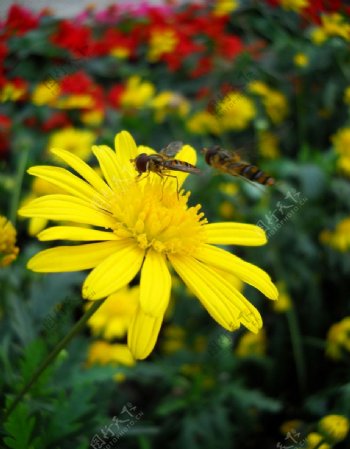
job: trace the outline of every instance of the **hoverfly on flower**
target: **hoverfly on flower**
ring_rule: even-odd
[[[209,148],[203,148],[202,152],[204,153],[206,162],[209,165],[223,172],[231,175],[240,177],[246,180],[255,182],[262,185],[268,185],[270,186],[275,184],[275,179],[270,176],[258,167],[247,162],[241,159],[241,157],[238,152],[228,151],[222,148],[218,144]]]
[[[179,141],[173,141],[158,153],[152,154],[140,153],[135,159],[131,159],[130,162],[133,162],[138,173],[138,178],[142,176],[142,174],[147,173],[147,177],[150,172],[155,173],[161,177],[169,177],[177,179],[175,175],[170,174],[169,171],[178,171],[193,174],[199,174],[202,172],[197,167],[187,162],[176,159],[174,157],[181,149],[183,147],[183,143]],[[178,190],[178,181],[177,183],[177,192]]]

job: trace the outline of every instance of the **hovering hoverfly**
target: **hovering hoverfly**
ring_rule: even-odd
[[[142,176],[142,174],[147,173],[148,175],[152,172],[155,173],[161,177],[170,177],[176,179],[177,187],[177,193],[178,191],[178,180],[176,176],[169,173],[169,171],[176,171],[194,174],[199,174],[201,171],[193,165],[187,162],[176,159],[174,157],[182,147],[183,143],[179,141],[173,141],[158,153],[152,154],[141,153],[134,159],[129,160],[134,163],[135,167],[138,172],[138,178]]]
[[[270,186],[275,184],[275,179],[265,173],[256,166],[242,160],[240,156],[237,152],[231,152],[224,149],[217,145],[209,148],[203,148],[202,152],[204,153],[207,164],[223,172],[231,175],[245,178],[246,180],[255,182],[264,185],[268,185]]]

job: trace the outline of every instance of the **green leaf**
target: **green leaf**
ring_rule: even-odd
[[[13,412],[5,423],[4,426],[5,431],[10,435],[4,438],[4,442],[6,443],[9,448],[16,449],[29,449],[34,448],[34,445],[30,445],[31,438],[36,421],[34,417],[30,417],[30,415],[26,404],[20,403]],[[38,442],[38,439],[35,440]]]

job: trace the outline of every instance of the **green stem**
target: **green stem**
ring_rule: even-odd
[[[27,163],[29,151],[29,145],[23,146],[21,153],[20,154],[17,169],[15,180],[15,184],[14,189],[12,196],[10,205],[9,218],[13,225],[15,225],[17,216],[17,212],[22,188],[23,179]]]
[[[138,441],[140,449],[151,449],[151,447],[150,442],[148,438],[142,435],[138,437]]]
[[[72,339],[84,326],[89,319],[98,309],[103,303],[105,299],[101,300],[95,301],[92,305],[85,313],[64,338],[60,341],[46,358],[39,366],[33,374],[31,378],[18,394],[14,401],[5,413],[4,420],[12,413],[23,397],[30,389],[54,359],[55,359],[62,349],[64,349],[67,345]]]
[[[287,319],[290,333],[293,352],[294,358],[295,359],[298,382],[302,393],[306,392],[306,372],[305,363],[302,345],[302,340],[298,321],[296,313],[293,305],[287,312]]]

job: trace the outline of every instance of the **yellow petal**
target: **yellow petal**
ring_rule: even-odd
[[[126,177],[128,177],[128,172],[124,169],[122,169],[118,163],[117,157],[115,153],[112,149],[105,145],[101,145],[99,146],[93,146],[92,150],[98,160],[104,177],[109,185],[113,189],[118,189],[122,188]]]
[[[164,255],[150,249],[147,254],[142,268],[140,286],[140,306],[145,314],[153,316],[163,316],[168,306],[171,288],[171,278]]]
[[[137,146],[133,138],[130,133],[126,131],[122,131],[115,136],[115,148],[117,156],[118,164],[121,170],[126,176],[131,177],[135,177],[135,171],[131,162],[130,163],[130,159],[134,159],[138,154]]]
[[[278,290],[272,282],[271,279],[267,273],[258,267],[245,261],[238,257],[222,249],[209,245],[202,245],[195,255],[195,257],[204,263],[225,271],[236,276],[244,282],[258,289],[270,299],[278,299]]]
[[[46,227],[48,220],[44,218],[31,218],[29,222],[29,227],[28,231],[30,236],[34,236],[38,234],[40,231]]]
[[[92,187],[84,181],[63,168],[50,166],[35,166],[28,169],[28,173],[32,175],[37,176],[59,187],[60,189],[80,198],[102,205],[105,209],[109,210],[109,205],[102,195],[100,194]]]
[[[115,227],[115,219],[110,215],[102,211],[95,210],[91,204],[84,200],[67,195],[55,194],[43,196],[32,201],[23,207],[18,212],[18,214],[25,217],[38,217],[47,219],[68,221],[87,224],[109,228]]]
[[[184,145],[180,151],[176,154],[175,158],[181,161],[187,162],[195,166],[195,165],[197,161],[197,154],[193,147],[189,145]],[[188,173],[178,172],[176,173],[178,180],[179,188],[181,187],[186,179],[189,175]]]
[[[185,256],[174,256],[172,255],[168,257],[176,271],[188,287],[199,299],[212,317],[222,326],[230,332],[238,327],[240,322],[256,334],[262,325],[261,317],[256,308],[245,299],[243,295],[223,278],[214,270],[191,257]]]
[[[98,241],[121,240],[112,232],[107,232],[98,230],[83,228],[76,226],[57,226],[46,229],[38,234],[38,239],[42,241],[59,240],[94,241]]]
[[[207,243],[214,244],[220,244],[224,245],[229,244],[235,245],[256,246],[264,245],[267,241],[266,235],[264,230],[258,226],[249,224],[227,222],[225,223],[215,223],[204,225],[203,228],[206,232],[207,238]]]
[[[140,307],[132,319],[128,332],[128,346],[135,359],[145,359],[152,351],[156,343],[163,319],[163,316],[156,317],[152,317],[144,313]]]
[[[144,250],[141,250],[138,245],[129,239],[113,242],[115,246],[115,250],[113,254],[98,265],[87,277],[83,285],[83,297],[95,300],[103,298],[115,292],[126,285],[133,279],[140,269],[144,258]]]
[[[57,149],[51,149],[50,151],[55,155],[63,160],[79,174],[88,182],[100,193],[105,196],[109,196],[112,195],[112,191],[108,186],[94,170],[77,156],[70,152],[65,150]]]
[[[30,269],[37,272],[55,272],[78,271],[93,268],[115,251],[116,242],[101,242],[99,243],[93,243],[75,246],[62,246],[42,251],[38,253],[30,259],[27,266]]]
[[[137,153],[138,155],[142,153],[151,154],[155,154],[156,152],[155,150],[150,147],[143,145],[139,145],[137,148]]]

